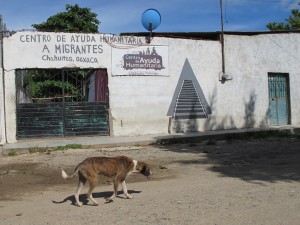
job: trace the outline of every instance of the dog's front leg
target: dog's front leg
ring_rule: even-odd
[[[114,181],[114,191],[111,197],[107,198],[106,201],[109,202],[113,202],[113,197],[114,199],[117,195],[118,188],[119,182],[118,178],[117,180],[116,178]]]
[[[129,199],[130,199],[134,198],[130,195],[128,193],[125,180],[121,183],[122,186],[124,195]]]

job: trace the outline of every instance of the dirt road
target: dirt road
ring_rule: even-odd
[[[26,224],[30,225],[37,224],[134,224],[149,225],[157,224],[200,225],[233,225],[237,224],[288,225],[296,225],[300,223],[300,140],[287,138],[280,139],[232,141],[231,142],[221,141],[210,143],[186,144],[159,146],[140,146],[109,148],[69,150],[61,152],[52,152],[48,154],[34,154],[0,157],[0,224]],[[127,186],[134,199],[125,199],[120,189],[119,196],[111,203],[106,203],[104,198],[111,194],[113,188],[109,179],[103,178],[95,190],[94,198],[98,201],[99,206],[91,206],[85,199],[85,194],[80,195],[85,206],[79,208],[74,205],[73,195],[77,186],[77,178],[65,182],[60,176],[60,166],[70,173],[78,163],[89,156],[104,156],[126,155],[151,164],[154,174],[153,179],[150,180],[138,174],[131,175],[127,180]],[[87,191],[87,185],[82,193]]]

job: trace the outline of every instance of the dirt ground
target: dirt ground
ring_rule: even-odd
[[[151,225],[155,224],[202,225],[231,225],[240,224],[283,225],[295,225],[300,224],[300,139],[283,138],[277,139],[273,138],[262,140],[237,140],[229,141],[205,142],[194,144],[181,144],[154,146],[141,146],[79,149],[39,154],[28,154],[13,156],[0,156],[0,224],[26,224],[30,225],[39,224],[132,224]],[[91,156],[114,156],[125,155],[150,164],[154,174],[152,179],[148,179],[139,174],[133,174],[127,178],[127,187],[134,199],[125,199],[120,189],[119,196],[111,203],[106,203],[104,199],[112,193],[111,179],[102,178],[94,193],[94,197],[98,202],[99,206],[92,206],[86,201],[84,193],[88,190],[88,185],[84,189],[80,200],[84,202],[84,207],[75,207],[73,195],[77,186],[77,177],[71,180],[65,181],[60,177],[60,168],[64,168],[68,173],[72,172],[75,166],[85,158]]]

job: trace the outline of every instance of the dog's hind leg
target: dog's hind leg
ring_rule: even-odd
[[[82,206],[82,202],[79,201],[79,196],[82,189],[87,180],[85,177],[84,178],[80,172],[79,174],[79,178],[78,187],[74,196],[75,196],[76,204],[79,208],[80,207]]]
[[[124,195],[129,199],[130,199],[134,198],[130,195],[129,196],[126,185],[125,180],[121,183]]]
[[[79,201],[79,196],[82,189],[84,185],[84,183],[83,182],[79,180],[78,187],[76,192],[74,196],[75,196],[76,204],[79,208],[80,207],[82,206],[82,202]]]
[[[97,185],[99,179],[98,175],[96,176],[92,179],[90,181],[90,186],[89,190],[87,194],[87,198],[92,201],[94,206],[97,206],[98,205],[97,201],[93,198],[92,193],[95,188]]]

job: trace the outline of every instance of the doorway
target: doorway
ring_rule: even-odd
[[[269,73],[268,76],[269,99],[269,115],[268,117],[269,121],[269,125],[277,126],[282,125],[287,125],[291,123],[290,118],[290,98],[289,79],[289,75],[285,73]]]

